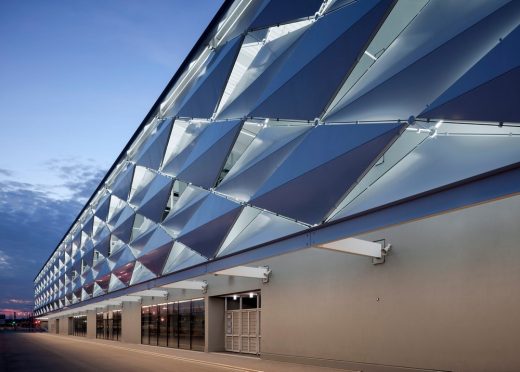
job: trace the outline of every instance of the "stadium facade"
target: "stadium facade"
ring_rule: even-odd
[[[516,370],[520,368],[519,340],[520,210],[520,1],[458,0],[237,0],[224,3],[35,279],[35,314],[49,320],[50,332],[204,351],[224,351],[256,354],[266,358],[362,370]]]

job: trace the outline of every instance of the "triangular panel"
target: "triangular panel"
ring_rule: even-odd
[[[164,266],[173,244],[173,242],[168,243],[170,244],[166,244],[138,258],[138,262],[139,262],[156,275],[161,275]]]
[[[170,193],[173,182],[170,178],[158,174],[148,186],[146,190],[143,190],[145,193],[141,201],[137,212],[153,221],[158,222],[162,219]]]
[[[116,196],[122,200],[127,200],[131,187],[134,171],[135,165],[128,163],[123,171],[119,174],[112,187],[112,195]]]
[[[314,17],[315,13],[319,10],[323,0],[298,0],[297,4],[284,0],[270,0],[266,6],[261,11],[251,24],[250,29],[256,29],[285,23],[308,17]]]
[[[157,170],[161,164],[166,148],[173,123],[173,119],[167,119],[162,123],[161,123],[156,131],[139,150],[139,152],[136,156],[136,164]]]
[[[382,22],[394,0],[366,0],[361,2],[355,2],[350,5],[319,19],[310,29],[306,31],[293,48],[282,69],[271,82],[262,95],[256,108],[252,111],[251,116],[258,117],[284,118],[308,120],[312,120],[320,115],[346,76],[358,59],[373,32],[375,26]]]
[[[143,282],[149,280],[153,279],[157,276],[155,274],[142,264],[140,262],[136,262],[134,270],[133,268],[133,273],[129,284],[132,285]]]
[[[321,222],[341,198],[379,155],[398,135],[401,129],[401,125],[383,124],[340,126],[343,131],[343,137],[335,130],[322,130],[318,134],[317,128],[314,136],[309,135],[298,150],[294,152],[252,199],[251,204],[311,224],[315,224]],[[370,135],[365,134],[363,130],[368,130]],[[343,138],[342,143],[336,141]],[[291,198],[286,197],[291,194]],[[311,155],[312,159],[307,156]]]
[[[163,275],[184,269],[207,261],[206,259],[196,252],[190,249],[178,241],[174,243],[174,244],[171,250],[166,263],[163,270]]]
[[[196,140],[190,154],[179,173],[178,178],[183,181],[192,183],[198,186],[209,188],[213,187],[229,152],[241,128],[242,121],[238,120],[221,122],[215,122],[208,126],[202,134]]]
[[[217,51],[211,62],[206,68],[204,73],[200,76],[191,89],[180,110],[177,116],[185,117],[210,118],[213,114],[220,98],[222,94],[244,37],[240,36],[234,39],[229,41]]]

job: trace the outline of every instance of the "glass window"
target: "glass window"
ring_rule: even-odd
[[[96,338],[103,338],[104,327],[103,320],[103,313],[97,313],[96,316]]]
[[[178,321],[179,323],[178,310],[178,303],[169,303],[168,306],[168,344],[167,346],[175,348],[179,347],[178,343],[179,331],[178,333],[179,328]]]
[[[204,351],[205,341],[205,323],[204,300],[196,300],[191,302],[191,346],[192,350]]]
[[[142,321],[141,328],[141,343],[144,344],[149,344],[149,332],[150,312],[150,307],[144,307],[142,308],[142,312],[141,323]]]
[[[256,294],[252,294],[252,296],[248,294],[242,297],[242,309],[256,309],[257,307],[257,298]]]
[[[167,304],[162,304],[164,305],[158,305],[157,309],[158,311],[158,320],[159,324],[158,333],[158,345],[161,346],[168,346],[168,339],[167,335],[168,331],[168,314],[167,312],[168,308]]]
[[[234,296],[236,297],[228,297],[226,298],[227,304],[227,310],[239,310],[240,308],[240,297],[238,296]]]
[[[191,301],[187,301],[185,302],[181,302],[177,305],[179,305],[179,348],[186,349],[190,349],[191,347],[190,337],[191,315]]]
[[[119,341],[120,340],[121,330],[121,311],[114,311],[113,314],[113,338],[111,339]]]
[[[149,344],[152,345],[157,346],[158,338],[158,314],[157,305],[154,305],[150,306],[150,312],[149,333]]]

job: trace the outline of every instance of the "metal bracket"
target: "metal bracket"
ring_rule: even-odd
[[[265,284],[269,283],[270,278],[272,274],[272,270],[268,267],[270,266],[264,266],[266,270],[263,274],[265,276],[262,279],[262,283]]]
[[[375,266],[376,265],[382,264],[386,262],[386,257],[389,253],[392,248],[392,244],[386,244],[386,243],[385,239],[381,241],[377,241],[382,244],[381,245],[381,257],[379,258],[376,257],[372,258],[372,262]]]
[[[202,293],[205,294],[207,293],[208,289],[208,284],[206,280],[203,280],[202,289]]]

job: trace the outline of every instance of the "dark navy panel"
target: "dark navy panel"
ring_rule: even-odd
[[[376,138],[325,163],[299,176],[268,192],[256,197],[250,202],[254,205],[310,224],[316,224],[322,222],[330,211],[334,208],[341,198],[383,151],[398,135],[401,130],[398,126]],[[291,195],[290,199],[286,195]]]
[[[508,72],[436,108],[420,115],[429,118],[456,120],[471,121],[515,122],[520,122],[520,89],[516,88],[520,86],[520,68],[516,68]]]
[[[143,256],[138,259],[139,262],[146,267],[156,275],[160,275],[167,259],[173,243],[169,243],[158,248]]]
[[[125,265],[130,262],[134,261],[135,257],[127,246],[126,246],[116,252],[108,258],[109,262],[113,264],[113,269],[116,269]]]
[[[118,177],[114,184],[111,188],[111,193],[116,196],[123,200],[127,200],[130,191],[134,173],[135,166],[132,164],[127,166],[127,167]]]
[[[309,131],[303,140],[299,145],[285,160],[283,164],[279,166],[269,179],[260,187],[253,197],[254,199],[267,192],[291,180],[304,174],[312,169],[319,167],[336,158],[374,139],[387,133],[397,134],[400,130],[402,126],[398,124],[359,124],[357,125],[321,125],[316,127]],[[320,182],[329,182],[325,179],[320,179]]]
[[[112,274],[118,279],[127,287],[132,277],[133,272],[135,265],[135,261],[132,261],[114,270]]]
[[[111,273],[111,269],[107,261],[108,260],[104,259],[96,263],[96,264],[93,268],[93,269],[95,273],[95,279],[101,278]]]
[[[217,218],[213,219],[209,222],[185,234],[178,238],[179,241],[203,256],[211,259],[217,252],[221,244],[225,238],[228,232],[232,227],[242,208],[238,207]]]
[[[193,87],[190,88],[190,92],[177,116],[185,117],[210,118],[213,114],[223,92],[228,79],[241,46],[243,38],[244,37],[240,36],[228,42],[218,50],[203,75],[198,78]]]
[[[157,227],[147,241],[145,245],[140,248],[137,257],[139,258],[151,252],[160,247],[167,245],[171,247],[173,243],[172,237],[165,232],[161,227]],[[133,247],[136,248],[135,244]]]
[[[191,183],[195,185],[207,188],[213,187],[220,172],[241,128],[242,121],[236,120],[227,122],[217,122],[210,125],[198,139],[196,144],[193,150],[179,174],[178,179]]]
[[[170,134],[173,123],[173,119],[167,119],[165,122],[161,123],[156,133],[149,138],[140,150],[136,157],[136,164],[157,170],[162,162]]]
[[[504,121],[519,121],[520,113],[516,106],[519,98],[520,91],[509,87],[518,85],[518,68],[520,64],[520,27],[518,27],[476,64],[453,85],[429,106],[427,110],[418,116],[428,118],[459,120]]]
[[[92,236],[93,230],[93,222],[94,220],[93,216],[92,216],[88,218],[84,224],[83,228],[82,229],[87,235]]]
[[[518,25],[520,17],[520,2],[512,1],[467,29],[430,53],[424,56],[406,68],[366,93],[347,103],[341,108],[327,116],[325,120],[334,122],[339,121],[405,119],[411,116],[417,116],[422,112],[479,60],[489,52],[496,44],[499,39],[505,37]],[[427,77],[427,84],[425,79],[418,79],[419,76]]]
[[[314,17],[315,13],[319,10],[323,0],[297,0],[297,3],[285,0],[271,0],[261,11],[251,24],[250,29],[256,29],[286,23],[300,19],[310,17]]]
[[[291,55],[285,62],[285,67],[297,66],[297,61],[311,60],[290,78],[281,73],[276,77],[263,95],[263,101],[251,112],[250,116],[292,119],[312,120],[321,114],[330,100],[361,55],[374,32],[374,28],[382,22],[394,2],[393,0],[381,0],[374,8],[367,7],[368,1],[358,2],[319,19],[298,41],[296,48],[291,51]],[[316,56],[314,50],[308,46],[314,44],[323,45],[329,45]]]

